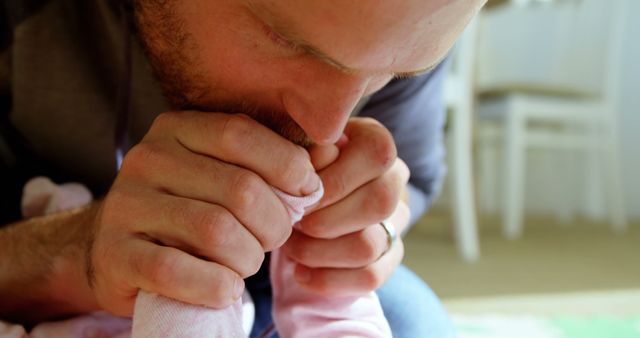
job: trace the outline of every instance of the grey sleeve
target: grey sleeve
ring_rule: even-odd
[[[443,86],[448,63],[446,59],[434,70],[426,74],[412,78],[394,80],[377,93],[373,95],[358,115],[375,118],[388,128],[394,137],[398,151],[398,157],[405,161],[411,172],[409,184],[411,219],[411,225],[425,212],[439,193],[446,171],[446,167],[444,161],[445,153],[443,137],[446,120],[446,109],[444,103]]]

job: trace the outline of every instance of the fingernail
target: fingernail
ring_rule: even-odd
[[[310,172],[307,176],[306,184],[304,186],[301,192],[305,195],[311,194],[312,193],[319,189],[320,185],[320,177],[314,172]]]
[[[237,278],[234,283],[233,296],[235,301],[241,297],[244,290],[244,282],[242,279],[238,278]]]
[[[311,279],[311,270],[308,268],[302,265],[298,264],[295,270],[294,277],[296,281],[302,284],[304,284],[308,283]]]

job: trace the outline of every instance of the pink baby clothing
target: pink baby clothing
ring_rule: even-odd
[[[0,337],[5,338],[24,338],[28,336],[23,326],[2,321],[0,321]]]
[[[30,338],[119,338],[130,338],[131,334],[131,320],[128,318],[114,316],[105,312],[96,312],[91,314],[75,317],[67,320],[54,322],[47,322],[39,324],[32,330],[28,333]]]
[[[377,296],[374,292],[359,296],[327,297],[316,294],[302,287],[294,278],[295,263],[279,250],[274,250],[271,255],[270,273],[273,295],[273,318],[280,337],[285,338],[314,338],[337,337],[392,337],[391,331],[383,312]],[[297,223],[302,217],[306,207],[316,203],[321,196],[315,200],[314,194],[304,197],[297,197],[275,190],[278,196],[286,206],[293,223]]]

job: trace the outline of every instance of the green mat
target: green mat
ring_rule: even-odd
[[[459,338],[640,338],[640,314],[631,316],[552,316],[548,317],[540,316],[512,315],[497,315],[453,315],[454,322],[458,330]]]

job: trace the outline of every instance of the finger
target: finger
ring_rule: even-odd
[[[375,224],[389,217],[397,207],[401,194],[409,178],[409,170],[402,160],[396,159],[395,163],[391,169],[378,178],[362,186],[341,201],[305,216],[295,228],[307,235],[318,238],[334,238],[364,229],[370,225]]]
[[[385,229],[377,222],[359,231],[336,238],[328,239],[314,238],[296,230],[291,237],[283,247],[284,253],[291,259],[306,266],[314,268],[328,267],[337,268],[357,268],[369,265],[377,261],[388,249],[388,235]],[[410,213],[406,204],[403,202],[398,204],[393,214],[388,218],[395,228],[397,233],[401,233],[410,220]]]
[[[259,241],[227,210],[220,206],[151,191],[139,191],[135,198],[127,201],[128,211],[136,215],[136,231],[145,235],[160,244],[178,249],[197,257],[226,266],[244,278],[256,273],[264,258],[264,251]]]
[[[319,173],[324,185],[325,193],[318,207],[319,208],[332,204],[348,195],[358,187],[379,176],[391,167],[396,157],[396,148],[392,137],[388,130],[375,120],[367,118],[355,118],[350,121],[345,130],[348,141],[341,149],[339,159]]]
[[[358,268],[366,266],[377,260],[388,247],[386,233],[380,224],[375,223],[363,230],[340,237],[332,239],[320,239],[308,236],[298,231],[294,231],[291,237],[283,247],[284,253],[291,259],[296,262],[312,268],[332,267],[335,268]]]
[[[338,158],[339,154],[339,148],[335,145],[328,145],[324,146],[314,145],[308,148],[310,159],[316,171],[319,171],[325,168],[332,163]]]
[[[349,142],[349,138],[343,133],[339,139],[336,143],[335,145],[340,149],[341,149]]]
[[[300,264],[296,265],[294,277],[301,286],[313,292],[326,296],[336,296],[359,295],[372,291],[380,287],[387,280],[394,270],[400,263],[404,254],[404,248],[401,241],[397,241],[391,249],[375,263],[365,267],[352,269],[334,268],[310,268]]]
[[[272,185],[286,192],[296,195],[306,195],[317,190],[320,182],[310,161],[308,154],[304,148],[298,146],[245,115],[237,114],[207,113],[199,112],[176,112],[162,114],[155,120],[152,130],[157,129],[157,134],[173,133],[178,141],[185,147],[194,152],[223,160],[251,170],[257,173]]]
[[[123,265],[123,276],[133,287],[191,304],[208,306],[215,308],[224,308],[230,305],[241,296],[244,286],[244,282],[236,273],[225,267],[218,264],[202,260],[174,248],[160,246],[145,240],[131,239],[129,243],[128,257],[121,261],[130,263]]]
[[[286,210],[269,185],[260,176],[246,169],[191,152],[156,141],[143,143],[133,148],[127,156],[134,159],[123,165],[122,171],[162,191],[174,195],[220,205],[230,211],[261,243],[266,251],[279,247],[289,236],[291,229],[290,220]],[[153,163],[153,165],[142,165],[138,163]]]

